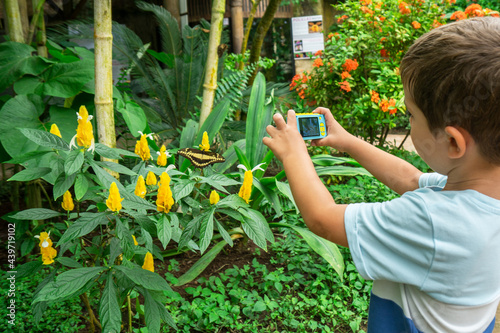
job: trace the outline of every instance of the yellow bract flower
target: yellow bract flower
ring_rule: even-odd
[[[77,144],[82,147],[87,148],[92,148],[94,145],[93,127],[91,122],[92,116],[89,116],[88,112],[85,106],[81,106],[77,114],[78,118],[78,124],[76,138]]]
[[[138,243],[135,236],[133,234],[132,237],[134,242],[134,246],[135,244],[137,247]]]
[[[160,178],[159,186],[158,191],[156,203],[158,211],[168,213],[173,205],[174,204],[174,200],[172,196],[172,192],[170,188],[170,178],[167,172],[163,172]]]
[[[106,204],[108,208],[112,211],[117,212],[121,209],[122,209],[121,201],[124,199],[120,197],[119,191],[117,186],[115,182],[113,182],[110,187],[108,199],[106,200]]]
[[[251,170],[247,170],[245,166],[241,164],[237,166],[238,168],[243,169],[245,170],[243,183],[241,187],[238,195],[247,203],[249,203],[250,199],[253,181],[253,171],[259,169],[263,171],[264,171],[260,166],[266,163],[261,163],[255,167]]]
[[[217,191],[215,190],[213,190],[210,195],[209,201],[210,199],[210,204],[214,205],[218,203],[220,199],[220,197]]]
[[[42,260],[44,265],[48,265],[54,262],[54,260],[53,260],[57,255],[57,250],[51,247],[46,247],[48,248],[41,248]]]
[[[141,175],[140,175],[137,180],[137,181],[134,193],[138,196],[142,198],[144,198],[146,194],[147,190],[146,189],[146,185],[144,179],[145,178]]]
[[[200,149],[204,151],[209,151],[210,147],[208,135],[206,131],[203,133],[202,142],[199,146]]]
[[[57,125],[55,123],[53,124],[52,124],[50,129],[50,133],[55,135],[59,137],[62,137],[59,129]]]
[[[141,132],[138,132],[142,135],[141,136],[140,140],[136,142],[135,151],[136,154],[140,156],[143,161],[149,160],[151,157],[150,153],[150,149],[148,145],[147,138],[148,135]]]
[[[167,154],[165,145],[161,145],[163,146],[160,148],[159,156],[157,160],[158,167],[159,166],[166,166],[167,162],[167,158],[169,157],[168,152]]]
[[[152,254],[148,251],[145,256],[144,263],[142,267],[143,269],[148,270],[152,272],[154,272],[154,262]]]
[[[40,235],[35,235],[34,237],[39,239],[40,240],[39,245],[40,248],[52,247],[52,243],[53,244],[49,236],[50,236],[50,231],[49,233],[45,232],[41,232]]]
[[[151,171],[149,171],[146,178],[146,185],[156,185],[157,183],[157,179],[155,174]]]
[[[64,210],[69,211],[73,210],[74,208],[74,204],[71,193],[68,191],[66,191],[63,196],[63,201],[61,205]]]

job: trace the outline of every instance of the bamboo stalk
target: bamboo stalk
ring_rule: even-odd
[[[218,59],[219,59],[217,50],[221,40],[222,31],[225,8],[225,0],[214,0],[212,6],[212,12],[210,32],[208,48],[207,64],[206,68],[202,103],[201,107],[199,127],[200,128],[212,110],[215,93],[217,86],[217,77]]]
[[[4,3],[6,11],[7,19],[7,23],[9,30],[9,34],[10,40],[15,42],[24,43],[25,41],[23,31],[19,6],[17,0],[4,0]]]
[[[109,147],[116,148],[116,136],[114,119],[113,100],[112,63],[112,39],[111,0],[96,0],[94,4],[94,23],[95,61],[95,97],[96,117],[98,136],[99,142]],[[106,171],[118,179],[118,173],[108,170]],[[105,161],[118,162],[117,160],[102,158]]]

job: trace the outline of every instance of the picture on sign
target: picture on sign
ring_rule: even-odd
[[[322,15],[310,16],[296,17],[292,18],[292,32],[294,47],[293,51],[294,53],[294,58],[299,59],[308,59],[315,53],[320,50],[324,50],[323,24]]]

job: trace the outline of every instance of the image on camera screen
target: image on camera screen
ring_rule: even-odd
[[[318,136],[320,135],[319,126],[319,122],[317,117],[302,117],[298,119],[300,128],[300,134],[304,137]]]

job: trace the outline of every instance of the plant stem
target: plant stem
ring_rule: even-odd
[[[131,333],[132,333],[132,319],[131,302],[130,295],[127,295],[127,300],[128,318],[128,332]]]
[[[86,293],[84,293],[80,295],[80,299],[82,300],[86,307],[89,314],[90,321],[90,328],[92,333],[96,332],[95,331],[95,324],[100,328],[98,329],[102,329],[101,325],[95,316],[93,311],[91,307],[87,296]]]

